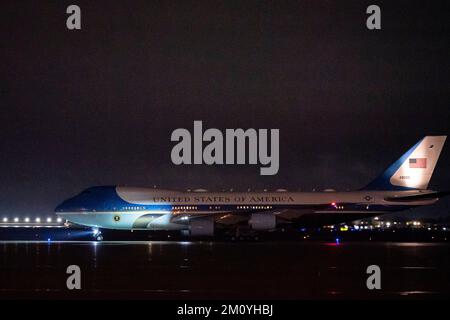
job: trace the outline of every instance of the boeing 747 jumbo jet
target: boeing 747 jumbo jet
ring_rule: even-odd
[[[429,190],[427,188],[447,136],[427,136],[422,139],[370,183],[360,190],[348,192],[290,192],[283,190],[272,192],[211,192],[201,189],[190,191],[178,191],[149,188],[110,186],[100,186],[88,188],[76,196],[65,201],[55,209],[57,215],[72,223],[98,229],[145,230],[186,230],[191,236],[212,236],[216,227],[233,227],[245,225],[256,231],[273,230],[282,225],[291,224],[302,226],[341,223],[421,206],[434,204],[441,197],[449,193]],[[102,236],[97,233],[100,241]]]

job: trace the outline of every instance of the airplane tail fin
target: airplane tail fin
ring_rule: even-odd
[[[444,144],[447,136],[426,136],[417,143],[404,154],[395,162],[390,166],[379,176],[361,190],[397,190],[420,189],[427,189],[430,180]]]

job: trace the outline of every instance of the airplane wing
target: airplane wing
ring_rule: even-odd
[[[216,222],[220,224],[229,225],[237,224],[238,223],[249,220],[252,214],[259,213],[268,214],[279,215],[288,210],[280,210],[266,209],[268,210],[260,209],[255,210],[238,211],[222,212],[203,212],[205,213],[187,212],[173,213],[171,221],[175,223],[185,220],[199,219],[202,218],[213,217]]]
[[[178,223],[189,220],[209,218],[213,218],[215,222],[222,225],[229,226],[249,221],[253,214],[261,214],[274,215],[279,223],[289,223],[307,214],[311,214],[317,212],[317,210],[330,209],[330,204],[325,204],[323,205],[316,205],[303,210],[285,209],[266,209],[268,210],[260,209],[241,211],[217,212],[206,212],[202,213],[188,212],[173,213],[171,220],[174,223]]]

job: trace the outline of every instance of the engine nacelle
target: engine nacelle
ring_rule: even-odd
[[[190,236],[213,236],[214,234],[214,218],[210,217],[206,218],[195,218],[191,220],[189,224],[190,228]]]
[[[253,213],[249,221],[249,225],[255,230],[268,230],[275,229],[276,227],[276,217],[274,214],[268,213]]]

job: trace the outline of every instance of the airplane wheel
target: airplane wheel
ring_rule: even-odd
[[[103,240],[103,236],[102,235],[98,235],[100,236],[97,236],[96,240],[98,241],[102,241]]]

